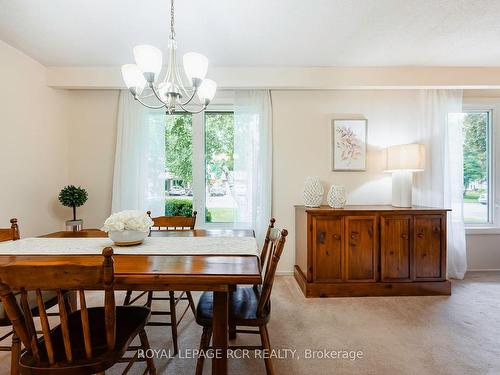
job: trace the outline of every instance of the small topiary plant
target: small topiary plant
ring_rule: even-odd
[[[63,206],[69,207],[73,207],[73,220],[77,221],[76,216],[76,207],[80,207],[87,201],[88,197],[87,191],[79,186],[78,188],[73,185],[66,186],[60,191],[58,199]]]

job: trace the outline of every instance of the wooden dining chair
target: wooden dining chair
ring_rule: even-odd
[[[85,257],[85,262],[55,262],[39,260],[30,260],[13,262],[0,267],[0,295],[9,319],[12,323],[14,330],[26,349],[20,359],[20,374],[25,375],[67,375],[102,374],[113,365],[123,361],[124,354],[129,350],[141,349],[145,351],[150,348],[144,328],[150,316],[150,309],[142,306],[115,306],[113,249],[108,247],[103,250],[103,257],[97,256]],[[60,324],[54,327],[50,326],[43,300],[43,293],[48,290],[55,291],[58,300]],[[64,302],[63,290],[78,290],[80,305],[80,310],[69,313]],[[104,306],[87,308],[85,290],[104,290]],[[28,295],[31,290],[35,293],[43,335],[39,338],[36,331]],[[146,358],[147,368],[145,373],[156,374],[154,360]],[[125,360],[129,362],[124,373],[128,371],[134,363],[140,360],[137,350],[135,356]],[[141,347],[130,347],[130,343],[139,334]],[[12,291],[20,291],[21,297],[19,302]]]
[[[0,342],[3,342],[12,336],[10,345],[0,345],[0,351],[11,351],[11,374],[19,375],[19,362],[21,351],[21,342],[13,329],[9,329],[9,331],[0,337]],[[20,239],[20,233],[17,219],[13,217],[10,221],[11,225],[10,228],[0,228],[0,242],[11,241],[15,241]],[[3,304],[0,302],[0,327],[12,327],[11,323],[7,315]],[[56,293],[46,293],[44,296],[44,305],[47,309],[57,305]],[[36,297],[34,293],[29,293],[28,298],[28,303],[32,311],[32,315],[37,316]],[[69,306],[68,296],[65,293],[65,303]],[[21,296],[18,292],[15,297],[19,300]]]
[[[157,316],[170,316],[170,322],[158,321],[152,321],[148,322],[147,326],[170,326],[175,356],[178,352],[178,326],[190,308],[195,316],[196,311],[192,295],[190,291],[182,292],[177,297],[174,291],[169,291],[168,297],[164,297],[158,296],[158,291],[155,295],[152,291],[142,292],[138,295],[132,298],[132,291],[128,290],[123,305],[130,305],[137,301],[147,294],[146,306],[152,309],[153,301],[169,301],[169,309],[156,310],[152,310],[152,315]],[[197,212],[194,210],[192,216],[162,216],[152,218],[153,222],[152,231],[177,231],[194,230],[196,221]],[[187,301],[188,304],[182,313],[179,319],[177,319],[177,306],[180,301]],[[151,212],[147,211],[147,215],[151,217]]]
[[[264,259],[260,261],[264,264],[263,275],[264,279],[262,286],[237,287],[229,299],[229,324],[235,326],[238,333],[253,334],[259,334],[261,339],[261,346],[229,346],[228,349],[271,350],[267,324],[270,319],[271,304],[270,299],[273,284],[278,263],[282,254],[288,233],[286,229],[280,231],[274,227],[274,219],[265,239],[269,238],[263,253]],[[203,292],[197,307],[196,322],[203,327],[200,345],[200,352],[206,352],[210,347],[210,342],[212,334],[213,310],[213,292]],[[203,371],[204,356],[200,355],[197,361],[196,374],[201,375]],[[274,374],[271,358],[265,357],[266,374]]]

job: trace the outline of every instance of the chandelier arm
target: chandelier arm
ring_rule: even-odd
[[[165,104],[158,106],[153,106],[148,104],[141,100],[138,96],[134,96],[135,101],[136,100],[144,106],[151,109],[160,109],[165,107]]]
[[[166,104],[161,98],[154,85],[155,84],[151,84],[150,87],[152,90],[156,98],[162,103],[163,103],[163,106],[167,105]]]
[[[197,92],[197,89],[195,88],[194,87],[193,92],[188,100],[183,103],[179,103],[181,107],[186,105],[190,103],[193,99],[195,96]]]
[[[185,105],[180,104],[180,107],[186,112],[192,114],[197,114],[203,112],[207,107],[207,105],[203,105],[201,109],[197,111],[191,111],[188,109],[183,106]]]

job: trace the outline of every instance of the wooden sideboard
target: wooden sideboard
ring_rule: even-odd
[[[389,206],[347,206],[343,209],[334,209],[327,206],[316,208],[295,206],[296,262],[294,276],[306,297],[384,296],[411,295],[451,295],[451,284],[446,278],[446,230],[447,210],[427,207],[400,208]]]

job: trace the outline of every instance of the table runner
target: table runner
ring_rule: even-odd
[[[110,238],[28,238],[0,243],[0,255],[74,255],[101,254],[104,247],[112,246],[115,254],[162,255],[248,255],[259,256],[256,239],[252,237],[147,237],[141,245],[123,247],[114,245]]]

